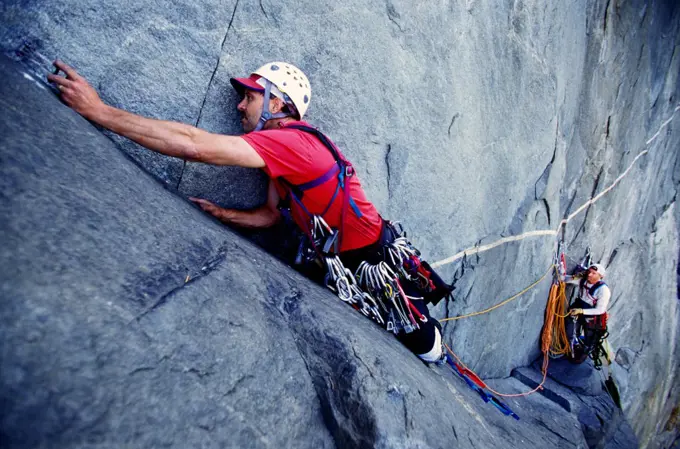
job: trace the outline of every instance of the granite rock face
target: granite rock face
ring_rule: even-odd
[[[548,447],[585,448],[591,435],[578,416],[547,401],[512,400],[511,406],[522,420],[509,419],[484,402],[446,367],[426,367],[390,335],[348,307],[322,287],[312,284],[259,248],[209,218],[131,163],[113,144],[15,64],[1,58],[3,113],[0,119],[2,196],[0,225],[3,231],[0,324],[2,362],[0,372],[0,446],[8,448],[226,447],[381,448],[492,447],[501,441],[511,447],[543,448]],[[518,381],[505,386],[511,394],[526,387]],[[614,448],[636,447],[629,441]]]
[[[9,54],[27,41],[49,57],[60,57],[78,68],[111,104],[149,116],[195,124],[212,132],[239,133],[228,77],[246,74],[268,60],[290,60],[308,73],[314,92],[308,118],[334,139],[354,163],[368,194],[386,217],[401,220],[430,262],[441,262],[441,274],[457,283],[457,301],[436,308],[434,316],[445,317],[482,310],[523,290],[548,270],[557,236],[563,239],[570,259],[577,260],[590,245],[595,258],[606,265],[613,296],[610,311],[610,342],[616,354],[612,369],[620,389],[623,409],[643,447],[670,447],[678,433],[678,302],[677,277],[680,211],[676,205],[679,177],[680,8],[672,1],[591,2],[487,1],[420,3],[392,0],[384,3],[304,1],[286,4],[263,0],[259,2],[117,2],[115,7],[98,2],[21,1],[1,3],[0,48]],[[82,262],[89,285],[78,291],[96,297],[126,297],[143,311],[153,303],[139,281],[150,291],[186,276],[185,266],[202,265],[221,252],[222,229],[196,215],[175,197],[167,196],[207,227],[199,247],[187,247],[185,230],[194,230],[177,213],[160,229],[122,209],[114,218],[131,236],[100,244],[96,254],[72,253],[69,257]],[[549,284],[547,279],[515,301],[492,313],[444,325],[446,337],[460,356],[483,377],[506,377],[515,368],[531,364],[539,355],[538,341]],[[265,201],[266,181],[259,171],[201,166],[153,154],[117,137],[108,136],[143,169],[183,196],[202,196],[228,207],[250,208]],[[65,232],[46,226],[54,217],[26,215],[25,220],[42,220],[46,234],[40,239],[16,241],[13,249],[32,261],[27,244],[36,245],[35,255],[70,252],[58,246]],[[70,223],[95,227],[91,237],[75,228],[76,239],[97,242],[111,224],[105,210],[116,202],[97,211],[73,212]],[[148,211],[149,222],[165,214],[154,191],[159,187],[148,177],[147,182],[132,194],[118,195]],[[108,252],[112,261],[145,256],[135,279],[132,268],[110,266],[107,257],[98,265],[83,262]],[[44,262],[30,271],[56,270],[69,281],[70,265]],[[70,185],[78,195],[92,195],[89,177]],[[14,282],[41,286],[18,272]],[[113,170],[124,170],[107,158],[99,162]],[[6,206],[4,217],[25,216]],[[133,234],[155,237],[130,244]],[[468,255],[447,263],[451,256],[467,249]],[[80,131],[62,138],[77,143]],[[46,284],[39,295],[56,296]],[[54,197],[52,201],[68,203],[70,196]],[[84,318],[73,313],[72,328]],[[67,203],[53,212],[66,215]],[[106,170],[99,175],[104,182],[112,175]],[[11,177],[1,181],[14,189]]]

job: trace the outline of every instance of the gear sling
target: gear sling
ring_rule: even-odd
[[[315,136],[331,153],[336,163],[323,175],[306,183],[295,185],[282,178],[278,178],[287,192],[286,199],[294,201],[307,216],[308,220],[303,229],[308,242],[302,241],[296,263],[317,261],[326,268],[325,284],[344,301],[394,334],[410,349],[417,354],[424,354],[432,349],[435,339],[435,327],[440,327],[438,322],[430,317],[426,304],[430,302],[435,304],[452,292],[453,288],[442,280],[426,262],[420,259],[420,254],[393,224],[384,219],[381,235],[376,243],[367,247],[344,252],[340,258],[345,220],[350,208],[359,218],[363,215],[349,193],[349,179],[355,174],[351,164],[325,135],[316,129],[305,125],[290,125],[285,129],[295,129]],[[303,203],[304,192],[334,179],[338,182],[333,195],[322,213],[317,215],[311,214]],[[339,195],[342,190],[342,200],[341,219],[337,229],[330,228],[323,218]],[[345,267],[349,266],[356,272],[356,276]]]

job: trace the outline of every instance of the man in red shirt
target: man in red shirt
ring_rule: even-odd
[[[242,116],[241,122],[247,134],[241,136],[259,156],[265,165],[261,167],[270,178],[269,199],[265,207],[246,212],[221,208],[205,200],[193,199],[205,210],[224,222],[245,226],[260,227],[264,224],[274,224],[279,217],[279,200],[288,196],[287,188],[281,180],[293,185],[301,185],[319,178],[336,164],[334,157],[318,138],[296,129],[291,126],[311,126],[301,120],[311,97],[311,90],[304,74],[294,66],[284,63],[271,63],[262,67],[247,78],[231,78],[232,85],[244,97],[237,107]],[[360,214],[346,214],[346,221],[343,225],[344,240],[340,252],[358,249],[375,243],[380,235],[383,221],[374,206],[367,200],[357,176],[350,176],[349,181],[349,193]],[[302,202],[307,211],[295,202],[291,202],[292,217],[300,229],[306,229],[309,214],[322,215],[330,227],[340,227],[343,201],[329,202],[337,186],[329,180],[305,192]],[[262,122],[265,87],[262,74],[282,84],[289,84],[285,95],[275,84],[270,86],[270,104],[272,116],[284,114]],[[304,99],[296,106],[293,100],[296,96]],[[298,76],[304,84],[296,83]],[[291,85],[298,90],[290,90]]]
[[[258,208],[246,211],[222,208],[206,200],[191,198],[203,209],[225,223],[248,227],[270,227],[280,219],[279,204],[282,198],[290,198],[291,215],[298,226],[310,236],[310,220],[312,216],[322,217],[329,226],[339,231],[336,251],[350,269],[355,270],[363,259],[378,264],[383,256],[381,249],[399,237],[392,227],[381,218],[373,204],[368,201],[359,181],[349,164],[329,140],[302,121],[311,97],[309,82],[300,69],[288,63],[278,62],[266,64],[246,78],[231,78],[232,85],[243,97],[237,107],[242,116],[241,122],[246,134],[240,137],[215,134],[181,123],[146,118],[105,104],[88,82],[73,69],[59,60],[53,64],[67,76],[51,75],[47,78],[57,86],[65,103],[86,118],[153,151],[187,160],[218,165],[229,165],[263,169],[270,178],[267,203]],[[400,333],[395,330],[398,338],[425,362],[441,361],[443,355],[439,323],[430,317],[424,300],[417,300],[417,291],[405,284],[401,294],[411,299],[410,309],[399,308],[400,313],[411,316],[416,329]],[[430,271],[420,271],[429,276]],[[417,324],[414,314],[420,318]]]

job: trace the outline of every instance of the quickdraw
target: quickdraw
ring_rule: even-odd
[[[385,247],[385,261],[374,264],[363,261],[358,267],[355,274],[345,267],[340,258],[332,249],[338,234],[323,218],[317,215],[312,215],[309,225],[310,234],[309,238],[313,250],[306,253],[305,259],[321,260],[326,270],[325,285],[343,301],[395,334],[412,332],[420,328],[420,324],[429,321],[412,302],[424,298],[407,295],[402,286],[402,279],[417,280],[424,276],[419,270],[421,265],[418,252],[405,237],[401,236]]]
[[[341,299],[366,316],[384,326],[386,320],[380,310],[382,304],[368,293],[360,289],[353,274],[343,264],[338,256],[324,249],[336,238],[337,234],[320,216],[312,216],[311,224],[312,243],[315,249],[321,248],[322,259],[326,268],[325,285]]]
[[[375,265],[364,261],[357,268],[356,276],[359,286],[375,298],[380,298],[383,310],[388,311],[386,329],[397,334],[402,331],[409,333],[420,327],[414,316],[414,309],[422,322],[426,322],[426,320],[411,303],[411,299],[416,299],[405,294],[397,275],[387,263],[382,261]]]
[[[419,298],[436,305],[442,298],[447,297],[452,300],[452,296],[453,286],[445,283],[434,271],[429,264],[420,258],[420,253],[408,240],[399,223],[391,223],[392,228],[400,236],[384,249],[385,260],[389,261],[391,266],[405,279],[416,285],[424,296]]]

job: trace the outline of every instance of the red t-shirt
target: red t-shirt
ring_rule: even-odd
[[[296,129],[285,129],[285,125],[279,129],[257,131],[241,136],[262,158],[266,165],[263,169],[272,180],[280,196],[286,198],[288,191],[277,178],[282,177],[292,185],[300,185],[318,178],[326,173],[335,163],[333,156],[318,138],[311,134]],[[379,237],[382,227],[382,219],[373,204],[368,201],[356,174],[350,177],[349,190],[352,198],[362,215],[360,219],[349,204],[346,208],[344,225],[342,229],[342,243],[341,252],[360,248],[375,243]],[[336,189],[338,181],[336,176],[320,185],[304,191],[302,202],[311,214],[321,214],[326,208]],[[332,205],[323,217],[330,226],[339,230],[343,205],[343,194],[341,189]],[[291,200],[291,213],[297,225],[304,230],[309,226],[309,217],[295,201]],[[289,122],[287,125],[297,124],[311,126],[304,122]]]

